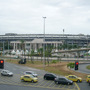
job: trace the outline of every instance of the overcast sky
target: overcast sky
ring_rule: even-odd
[[[86,34],[84,35],[90,34],[90,0],[0,0],[0,35],[7,33],[11,33],[26,34],[43,34],[43,31],[44,21],[43,17],[48,17],[45,20],[45,33],[48,34],[63,34],[63,29],[65,30],[64,33],[65,34]]]

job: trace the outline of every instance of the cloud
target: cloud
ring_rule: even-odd
[[[71,33],[75,34],[82,33],[87,34],[89,33],[90,25],[89,27],[90,19],[90,1],[88,0],[0,0],[0,30],[2,31],[1,34],[10,33],[14,33],[12,32],[19,33],[27,33],[25,34],[34,33],[43,34],[43,18],[41,17],[45,16],[47,17],[45,21],[46,27],[45,32],[48,34],[62,33],[63,28],[65,29],[65,33]]]

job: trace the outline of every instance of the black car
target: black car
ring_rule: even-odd
[[[68,78],[62,77],[58,77],[56,78],[55,78],[54,82],[57,84],[63,84],[72,85],[73,83],[73,81],[66,79]]]
[[[44,76],[44,79],[47,80],[54,80],[57,76],[54,74],[50,73],[46,73]]]
[[[23,59],[22,57],[21,60],[17,63],[22,64],[26,64],[26,58]]]

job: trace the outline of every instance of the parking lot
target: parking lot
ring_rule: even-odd
[[[58,84],[58,85],[54,83],[54,81],[49,80],[45,80],[44,81],[43,76],[38,76],[38,82],[37,83],[25,82],[21,82],[20,77],[22,75],[18,74],[14,74],[14,76],[13,77],[3,76],[0,75],[0,84],[8,84],[13,85],[26,86],[38,87],[43,88],[57,89],[66,90],[79,90],[79,88],[77,84],[78,83],[74,83],[73,85],[64,85]]]

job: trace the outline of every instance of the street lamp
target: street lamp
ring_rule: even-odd
[[[63,30],[63,47],[64,45],[64,28]],[[64,51],[64,46],[63,49]]]
[[[43,17],[44,21],[44,25],[43,28],[44,32],[43,45],[43,67],[45,70],[45,21],[46,17]]]

